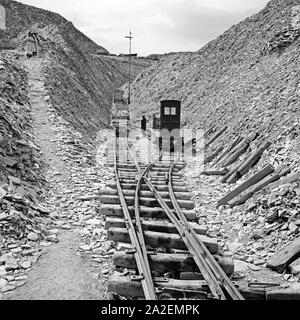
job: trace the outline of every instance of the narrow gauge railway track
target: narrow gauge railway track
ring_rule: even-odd
[[[194,205],[181,177],[180,171],[185,164],[175,160],[168,162],[156,162],[148,165],[142,164],[132,152],[125,138],[115,138],[114,155],[113,163],[116,179],[116,184],[111,184],[101,197],[101,213],[107,216],[106,225],[109,239],[117,242],[130,244],[130,248],[125,251],[115,252],[114,261],[115,266],[129,269],[131,276],[124,275],[111,277],[107,291],[128,297],[144,298],[152,300],[170,298],[195,298],[224,300],[228,299],[237,300],[245,300],[228,276],[234,271],[229,268],[226,260],[218,256],[219,264],[213,255],[219,252],[217,240],[206,237],[206,229],[192,222],[195,215],[193,211]],[[124,162],[120,161],[123,155],[129,159]],[[160,253],[159,248],[165,248],[166,253]]]

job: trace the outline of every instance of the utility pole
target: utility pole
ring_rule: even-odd
[[[131,30],[129,33],[129,36],[125,36],[125,38],[129,39],[129,78],[128,95],[128,104],[130,104],[131,100],[130,102],[131,92],[131,42],[133,38],[132,35]]]

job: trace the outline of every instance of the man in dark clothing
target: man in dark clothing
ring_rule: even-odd
[[[141,121],[141,129],[144,131],[146,131],[147,121],[145,115],[143,115],[143,117]]]
[[[32,36],[34,40],[35,44],[34,50],[33,53],[33,57],[38,56],[39,50],[39,39],[36,32],[32,33]]]
[[[35,52],[35,42],[34,40],[31,32],[28,32],[27,39],[26,48],[26,52],[27,58],[31,58],[33,55],[34,50]]]

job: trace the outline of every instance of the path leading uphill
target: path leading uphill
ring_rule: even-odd
[[[53,219],[52,234],[57,235],[59,242],[55,244],[55,236],[53,243],[43,240],[44,253],[28,273],[28,281],[24,286],[6,294],[4,299],[22,300],[41,299],[51,300],[86,299],[91,300],[108,298],[105,288],[107,275],[110,265],[109,250],[113,250],[110,243],[106,241],[106,235],[103,229],[103,222],[97,215],[97,204],[95,197],[102,184],[98,177],[109,179],[105,174],[104,167],[96,167],[88,163],[90,158],[86,155],[86,151],[81,145],[81,135],[68,127],[64,120],[57,116],[48,99],[47,92],[44,86],[43,71],[44,60],[40,59],[24,60],[24,66],[28,72],[29,80],[29,95],[31,103],[33,126],[36,142],[43,154],[44,165],[44,173],[49,185],[49,190],[44,204],[51,212]]]

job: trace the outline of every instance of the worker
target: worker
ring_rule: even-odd
[[[147,121],[145,115],[143,115],[143,117],[141,121],[141,129],[144,131],[146,131]]]
[[[153,116],[153,129],[157,129],[158,125],[156,116],[154,114]]]
[[[35,41],[33,37],[31,32],[28,32],[27,40],[26,49],[27,58],[31,58],[32,57],[35,50]]]
[[[33,57],[38,56],[39,48],[39,40],[36,32],[32,33],[32,36],[34,40],[34,46]]]

